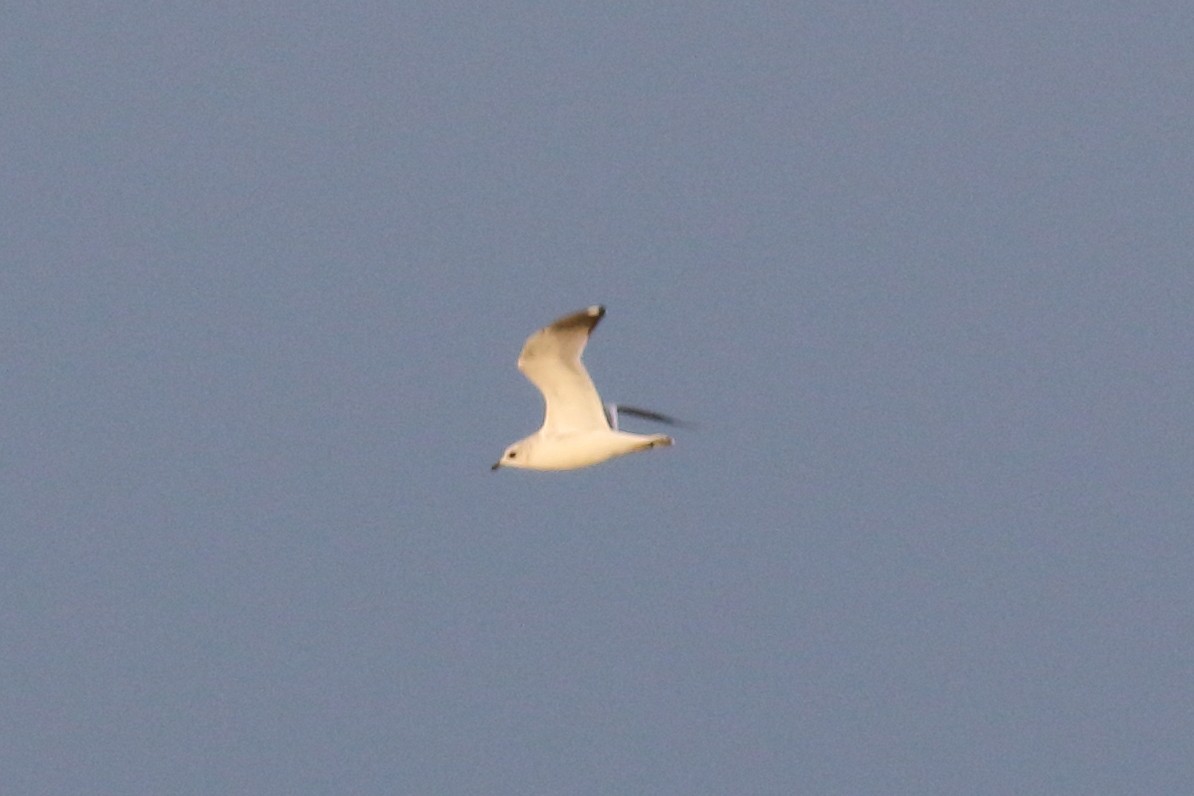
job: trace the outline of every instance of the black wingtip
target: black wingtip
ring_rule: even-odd
[[[603,305],[593,305],[584,309],[558,319],[551,324],[548,328],[564,329],[581,327],[586,328],[591,332],[605,314],[605,309]]]
[[[680,420],[668,415],[652,411],[620,404],[616,404],[615,412],[628,415],[643,419],[657,422],[682,428],[695,428],[695,425],[687,421]]]

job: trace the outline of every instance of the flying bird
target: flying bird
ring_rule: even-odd
[[[625,454],[673,444],[673,438],[662,434],[641,435],[618,430],[617,417],[619,412],[665,423],[678,424],[666,415],[614,404],[605,407],[580,357],[591,333],[606,312],[604,306],[596,305],[557,320],[527,338],[518,360],[518,368],[544,396],[545,416],[542,427],[535,433],[509,446],[491,469],[506,467],[540,470],[566,470],[588,467]]]

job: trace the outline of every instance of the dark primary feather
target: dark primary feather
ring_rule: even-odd
[[[612,428],[618,429],[618,415],[623,414],[683,428],[692,427],[690,424],[667,415],[644,409],[618,404],[611,403],[604,407],[607,420]]]
[[[619,413],[664,423],[671,425],[681,425],[680,421],[664,414],[642,409],[619,404],[615,407]]]

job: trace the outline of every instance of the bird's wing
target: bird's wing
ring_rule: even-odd
[[[670,416],[649,410],[629,406],[622,404],[607,404],[606,409],[607,417],[617,418],[618,413],[680,427],[684,427],[688,424]],[[616,419],[610,425],[616,428]]]
[[[531,335],[526,342],[518,359],[518,368],[543,394],[546,406],[543,430],[548,433],[564,433],[609,427],[596,389],[580,358],[590,334],[605,313],[604,306],[594,306],[562,318]]]

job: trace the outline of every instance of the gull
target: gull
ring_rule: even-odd
[[[537,432],[507,447],[502,456],[491,468],[508,467],[539,470],[566,470],[588,467],[625,454],[673,444],[673,438],[663,434],[641,435],[618,430],[617,412],[663,422],[677,424],[670,417],[653,412],[612,404],[604,406],[588,373],[581,361],[581,355],[591,333],[606,312],[603,306],[595,305],[557,320],[528,338],[518,359],[518,368],[543,395],[545,403],[545,418],[542,426]]]

